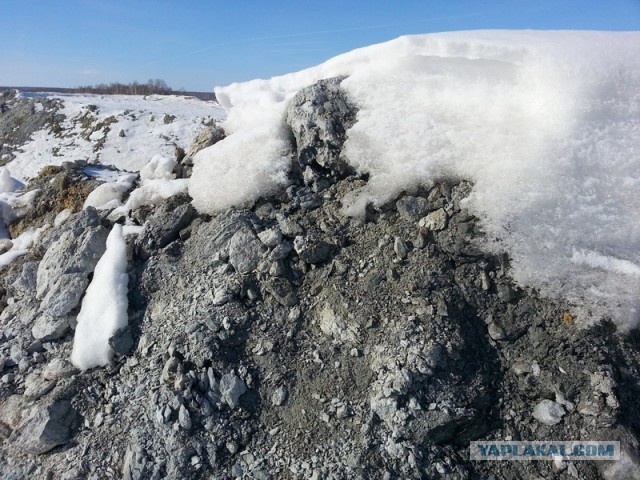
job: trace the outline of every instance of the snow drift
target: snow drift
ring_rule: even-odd
[[[229,137],[198,154],[190,186],[195,207],[209,214],[239,203],[248,203],[286,183],[289,138],[284,119],[288,102],[297,91],[325,77],[348,76],[342,85],[360,110],[342,152],[357,171],[371,174],[367,186],[343,199],[345,214],[362,215],[367,204],[380,205],[394,198],[398,193],[448,177],[473,180],[475,187],[465,206],[482,220],[490,248],[507,249],[512,259],[512,274],[519,283],[585,306],[578,316],[612,315],[622,327],[636,324],[638,319],[637,299],[640,292],[640,90],[640,32],[518,31],[470,31],[405,37],[347,53],[316,67],[268,80],[257,80],[216,89],[217,98],[229,112],[225,127]]]
[[[108,340],[119,330],[127,326],[128,322],[127,307],[128,309],[127,288],[128,284],[126,247],[122,231],[122,225],[115,224],[107,239],[105,252],[96,266],[93,279],[87,290],[78,316],[71,359],[74,365],[83,370],[107,364],[114,355]]]

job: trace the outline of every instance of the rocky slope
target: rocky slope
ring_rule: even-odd
[[[484,252],[482,224],[459,204],[474,186],[463,179],[441,179],[431,188],[407,192],[380,209],[370,209],[364,222],[343,215],[339,198],[368,180],[353,173],[341,157],[341,146],[357,112],[340,87],[338,78],[302,90],[291,103],[287,115],[294,153],[288,188],[247,208],[233,208],[214,216],[197,214],[186,195],[174,196],[154,208],[142,207],[117,220],[142,226],[140,234],[129,236],[129,329],[115,333],[110,342],[117,356],[109,366],[80,373],[69,363],[75,318],[112,223],[107,211],[81,210],[82,201],[63,202],[69,194],[86,196],[98,183],[72,164],[44,172],[28,188],[42,187],[36,208],[20,222],[21,227],[50,225],[56,212],[71,206],[77,213],[41,234],[31,252],[3,269],[0,357],[0,477],[10,479],[35,478],[77,479],[244,478],[382,479],[403,478],[477,479],[494,478],[636,478],[638,467],[640,344],[637,330],[621,336],[607,319],[587,329],[572,312],[573,306],[516,286],[510,277],[509,257]],[[476,440],[620,440],[626,462],[474,462],[469,459],[469,441]],[[188,175],[189,157],[176,168]],[[217,129],[204,143],[220,140]]]

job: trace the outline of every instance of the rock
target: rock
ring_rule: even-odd
[[[399,259],[403,260],[407,258],[408,254],[408,248],[405,242],[400,237],[396,237],[394,241],[394,252],[395,252]]]
[[[56,386],[56,380],[48,380],[35,373],[32,373],[26,376],[25,383],[24,397],[30,400],[35,401],[48,393]]]
[[[142,231],[137,240],[139,251],[142,255],[146,259],[156,251],[165,247],[179,238],[180,231],[188,226],[192,221],[196,215],[196,211],[190,204],[186,203],[173,208],[167,205],[165,208],[159,210],[148,218]]]
[[[405,196],[396,201],[396,207],[401,217],[406,220],[411,221],[417,221],[424,217],[427,214],[429,205],[428,201],[424,197]]]
[[[24,262],[21,272],[13,282],[10,287],[15,292],[17,296],[21,297],[33,294],[36,290],[37,286],[37,282],[38,262]]]
[[[220,381],[219,387],[222,400],[233,409],[239,405],[239,399],[247,390],[246,384],[236,375],[232,373],[224,374]]]
[[[435,232],[446,229],[448,216],[443,207],[437,210],[430,213],[419,221],[419,226]]]
[[[238,273],[245,274],[252,272],[257,266],[265,250],[261,242],[249,227],[243,227],[234,234],[229,243],[229,261]]]
[[[33,326],[31,331],[34,338],[45,342],[58,339],[64,336],[70,329],[69,319],[65,316],[54,316],[46,312],[45,312],[38,315]],[[73,281],[71,285],[77,285]],[[84,285],[84,281],[78,284]]]
[[[313,241],[306,237],[297,236],[294,240],[293,248],[301,259],[307,263],[316,264],[327,261],[331,256],[333,249],[332,245],[323,241]]]
[[[191,418],[189,412],[184,405],[181,405],[178,412],[178,420],[180,425],[183,429],[189,431],[192,427],[192,423]]]
[[[73,375],[80,371],[68,361],[62,358],[56,357],[51,360],[45,367],[42,374],[42,378],[49,380],[57,380],[71,377]]]
[[[122,476],[123,480],[142,480],[150,477],[149,461],[142,447],[139,444],[135,443],[129,445],[125,453],[122,471]]]
[[[498,325],[497,324],[493,322],[489,324],[488,329],[488,333],[489,335],[492,339],[497,341],[504,340],[507,336],[503,328]]]
[[[273,228],[262,231],[258,235],[258,237],[263,244],[267,247],[272,248],[278,246],[282,241],[282,234],[278,228]]]
[[[78,232],[71,230],[66,231],[58,240],[49,247],[38,267],[37,280],[37,298],[41,300],[41,309],[52,316],[60,317],[68,313],[77,306],[89,282],[88,275],[93,272],[95,266],[105,250],[108,231],[102,226],[85,228]]]
[[[548,425],[556,425],[561,421],[566,412],[563,406],[556,402],[548,399],[545,399],[538,403],[533,410],[533,417],[541,423]]]
[[[109,339],[109,344],[114,352],[119,355],[128,355],[131,351],[134,344],[130,329],[126,327],[125,329],[119,330]]]
[[[41,454],[47,452],[59,445],[63,445],[71,440],[73,436],[73,430],[77,421],[77,415],[69,400],[59,400],[39,408],[36,412],[22,423],[9,439],[29,454]]]
[[[287,121],[294,135],[297,147],[297,159],[303,169],[310,168],[318,174],[312,176],[322,178],[321,169],[328,170],[333,176],[340,177],[346,174],[349,170],[347,163],[340,157],[340,152],[346,137],[346,130],[354,123],[356,110],[348,100],[340,86],[341,78],[334,78],[321,81],[298,92],[289,103],[287,111]]]
[[[283,386],[279,386],[273,393],[271,397],[271,401],[273,405],[278,406],[282,406],[286,402],[288,395],[287,389]]]
[[[194,155],[203,149],[213,145],[225,137],[224,130],[218,125],[217,124],[202,130],[197,134],[186,153],[185,162],[192,160]]]
[[[274,278],[264,283],[265,290],[271,294],[280,305],[290,307],[297,305],[299,301],[297,294],[290,282],[282,278]]]

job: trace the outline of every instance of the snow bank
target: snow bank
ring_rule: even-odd
[[[513,260],[513,275],[521,284],[536,287],[549,296],[559,295],[587,307],[579,316],[611,314],[621,327],[638,323],[640,238],[640,32],[516,31],[471,31],[405,37],[340,55],[321,65],[293,74],[216,88],[217,99],[229,112],[224,126],[229,137],[198,154],[189,191],[198,210],[211,213],[236,204],[249,202],[283,184],[289,165],[285,158],[289,135],[283,125],[287,103],[298,90],[323,78],[348,75],[342,85],[361,110],[345,144],[345,156],[358,171],[371,173],[368,185],[343,200],[345,213],[361,215],[367,203],[382,204],[402,192],[444,177],[472,179],[476,187],[465,205],[482,220],[491,248],[508,250]]]
[[[123,236],[123,229],[121,225],[115,224],[107,239],[105,252],[96,266],[92,281],[87,290],[78,315],[71,360],[74,365],[82,370],[105,365],[112,359],[113,352],[109,344],[109,340],[115,332],[127,326],[128,322],[127,307],[128,309],[127,288],[128,284],[126,246]]]

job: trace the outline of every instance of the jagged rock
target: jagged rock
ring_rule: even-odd
[[[37,280],[38,262],[29,261],[24,263],[21,272],[14,281],[10,285],[11,289],[17,294],[15,295],[22,297],[34,293],[37,286]]]
[[[566,412],[563,406],[551,400],[545,399],[538,403],[533,410],[533,417],[540,422],[546,425],[555,425],[562,421],[562,419]]]
[[[276,389],[272,395],[271,400],[272,404],[276,406],[282,406],[286,402],[288,395],[287,389],[283,386],[281,386]]]
[[[41,300],[41,309],[53,316],[62,316],[68,313],[77,306],[89,282],[88,275],[92,273],[99,259],[105,251],[108,232],[104,227],[99,226],[76,230],[69,230],[62,234],[58,240],[49,247],[38,267],[37,280],[37,298]]]
[[[409,221],[418,221],[426,215],[429,209],[429,202],[424,197],[405,196],[396,201],[396,207],[401,217]]]
[[[427,229],[433,231],[440,231],[446,229],[447,221],[448,217],[446,211],[442,208],[437,210],[430,213],[419,221],[419,226]]]
[[[56,357],[51,360],[46,366],[43,370],[42,375],[43,378],[49,380],[57,380],[61,379],[68,378],[80,371],[68,361],[65,359]]]
[[[59,400],[52,403],[39,407],[35,413],[21,423],[9,439],[26,452],[32,454],[41,454],[47,452],[57,446],[65,444],[73,438],[73,430],[77,420],[77,415],[69,400]]]
[[[130,329],[126,327],[125,329],[119,330],[109,339],[109,344],[115,353],[119,355],[128,355],[130,352],[134,344]]]
[[[65,316],[53,316],[47,312],[43,312],[38,315],[32,327],[31,332],[34,338],[43,341],[50,341],[58,339],[64,336],[70,329],[69,318]],[[71,287],[77,284],[74,282],[70,283]],[[84,285],[81,281],[78,285]]]
[[[245,274],[252,272],[257,267],[261,257],[264,252],[264,247],[253,231],[248,227],[243,227],[236,231],[230,240],[229,245],[229,261],[238,273]]]
[[[293,247],[300,258],[307,263],[316,264],[327,261],[330,257],[333,251],[333,246],[325,241],[313,241],[306,237],[298,236],[294,239]]]
[[[225,132],[217,123],[212,126],[202,130],[197,134],[192,143],[187,150],[185,160],[192,159],[194,155],[203,149],[213,145],[221,140],[225,138]]]
[[[334,78],[321,81],[298,92],[290,102],[287,112],[287,121],[295,138],[297,149],[297,159],[303,171],[310,171],[314,173],[305,175],[309,184],[326,178],[326,172],[337,178],[342,177],[350,170],[347,163],[340,157],[341,148],[346,138],[346,131],[355,121],[356,109],[349,101],[340,87],[341,78]]]
[[[222,376],[219,386],[221,396],[223,401],[229,405],[232,409],[237,407],[239,404],[239,399],[247,390],[246,384],[236,375],[232,373],[229,373]]]
[[[141,256],[146,259],[154,252],[165,247],[175,240],[179,238],[180,231],[189,225],[196,215],[196,211],[190,204],[186,203],[173,208],[168,205],[166,211],[164,208],[160,209],[146,220],[143,230],[139,236],[137,242]]]

